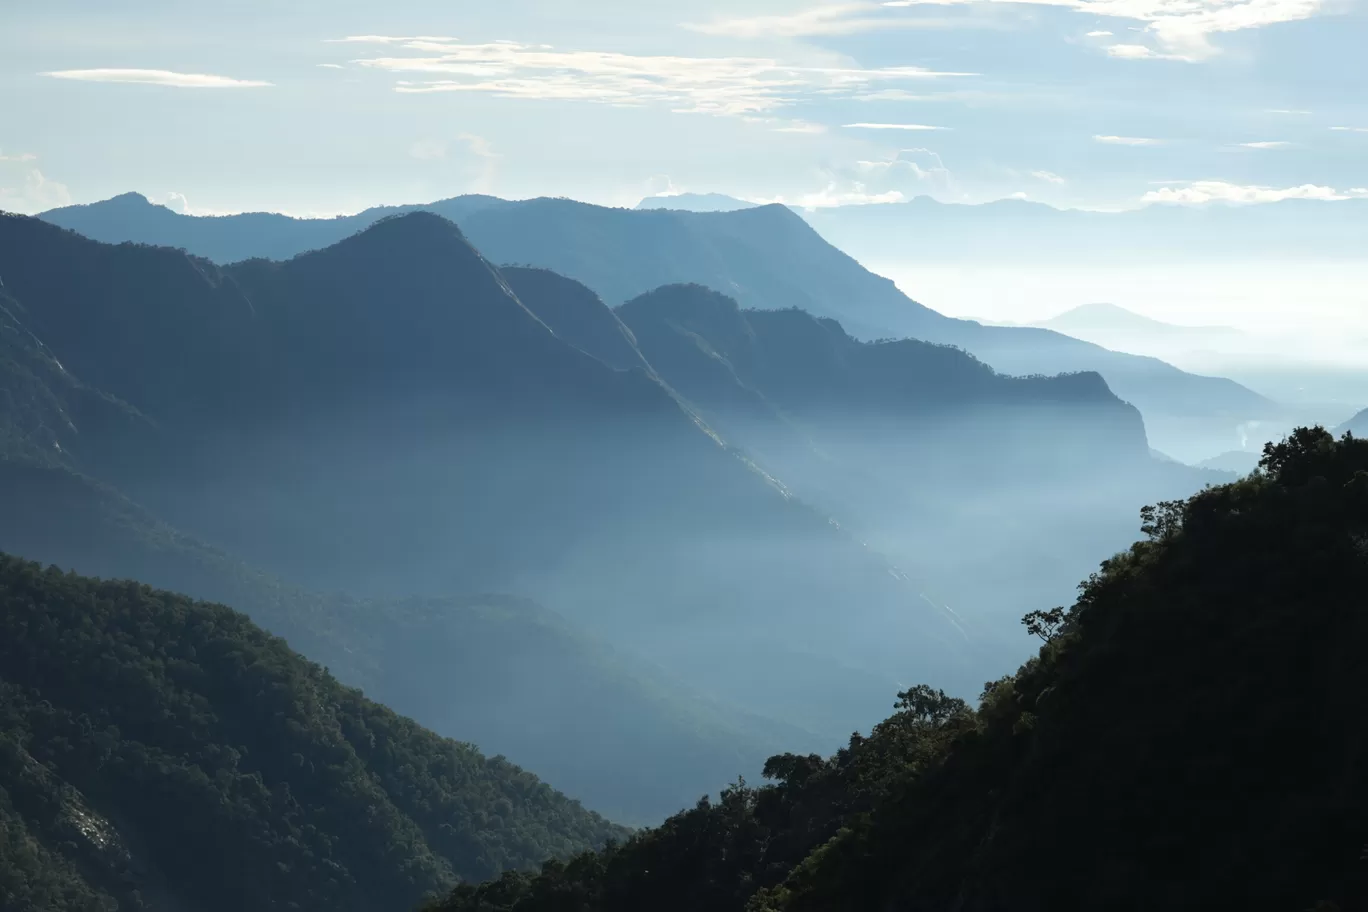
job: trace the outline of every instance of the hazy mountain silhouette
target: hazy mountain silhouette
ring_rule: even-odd
[[[759,204],[718,193],[683,193],[681,194],[646,197],[635,208],[639,210],[679,210],[701,212],[718,212],[735,211],[754,207]]]
[[[1255,258],[1357,259],[1368,242],[1368,200],[1353,199],[1330,201],[1292,199],[1257,205],[1210,204],[1205,206],[1155,205],[1119,212],[1060,209],[1038,202],[1007,199],[980,204],[941,203],[927,196],[903,203],[844,206],[804,211],[803,216],[832,243],[874,262],[1079,263],[1147,262],[1158,256],[1176,262],[1218,258],[1245,261]]]
[[[1230,447],[1238,443],[1237,425],[1274,414],[1273,404],[1232,381],[1189,374],[1155,359],[1119,353],[1045,329],[991,326],[949,318],[912,301],[890,281],[873,274],[825,240],[800,216],[780,204],[729,212],[650,211],[609,209],[567,200],[539,199],[515,203],[463,197],[422,207],[454,215],[469,239],[494,262],[529,264],[581,281],[612,306],[669,283],[697,283],[733,296],[746,308],[773,309],[797,307],[817,316],[833,317],[857,338],[908,337],[960,346],[1003,373],[1026,375],[1097,371],[1121,398],[1136,405],[1145,417],[1152,440],[1166,450],[1197,437],[1206,448]],[[151,233],[121,205],[108,202],[47,213],[42,217],[102,239],[167,243],[224,261],[249,255],[282,258],[337,240],[345,230],[339,220],[293,220],[279,215],[272,230],[249,230],[247,220],[268,216],[228,216],[220,220],[182,216],[163,209],[157,219],[180,226],[176,232]],[[222,233],[240,224],[232,255],[226,255]],[[888,213],[894,207],[865,207]]]
[[[1360,438],[1368,438],[1368,409],[1359,412],[1338,428],[1336,430],[1336,434],[1351,433]]]
[[[925,596],[952,607],[958,622],[1011,656],[1020,648],[1011,621],[1036,602],[1060,598],[1100,555],[1122,545],[1134,533],[1134,504],[1180,496],[1219,477],[1151,457],[1141,416],[1112,393],[1097,373],[1025,378],[1004,376],[959,349],[912,340],[868,343],[851,338],[836,321],[796,311],[742,310],[733,299],[698,286],[669,286],[632,300],[617,310],[653,368],[731,442],[804,498],[822,507],[926,584]],[[1030,516],[1040,547],[1023,548],[1024,518]]]
[[[877,711],[882,693],[909,663],[937,667],[947,680],[972,680],[971,646],[944,613],[923,603],[913,582],[726,448],[646,370],[616,371],[562,340],[515,296],[505,279],[445,219],[412,213],[383,222],[342,244],[283,263],[254,261],[223,269],[171,249],[101,245],[29,218],[0,219],[0,271],[68,372],[92,378],[156,422],[143,457],[100,466],[100,476],[174,526],[306,587],[370,594],[506,591],[536,597],[617,647],[638,652],[699,690],[828,736]],[[764,642],[766,663],[742,663]]]

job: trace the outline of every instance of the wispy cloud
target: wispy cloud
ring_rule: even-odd
[[[63,184],[48,178],[37,168],[26,168],[19,177],[20,184],[16,186],[0,187],[0,210],[25,213],[35,213],[71,204],[72,199],[68,188]]]
[[[1162,144],[1162,140],[1152,138],[1111,135],[1093,135],[1094,142],[1103,144],[1127,146],[1154,146]]]
[[[1263,150],[1268,150],[1288,147],[1293,144],[1288,141],[1256,141],[1236,144],[1244,148]]]
[[[447,43],[456,42],[460,39],[448,36],[396,36],[361,35],[330,39],[325,39],[323,43],[356,44],[402,44],[412,42],[424,42]]]
[[[1135,60],[1152,60],[1159,59],[1192,62],[1194,58],[1188,55],[1176,53],[1165,53],[1145,45],[1129,44],[1114,44],[1106,48],[1107,54],[1113,58]]]
[[[1214,202],[1238,204],[1252,204],[1276,202],[1293,199],[1338,201],[1364,195],[1359,189],[1342,192],[1331,187],[1311,184],[1282,188],[1253,185],[1241,185],[1228,182],[1207,180],[1189,182],[1175,186],[1170,186],[1147,192],[1140,202],[1186,205],[1199,205]]]
[[[7,163],[27,163],[37,161],[37,156],[31,153],[6,154],[0,153],[0,162]]]
[[[1040,170],[1030,171],[1030,176],[1045,182],[1057,185],[1061,185],[1067,182],[1065,178],[1057,174],[1048,171]]]
[[[323,63],[315,65],[320,68],[335,69],[344,69],[343,65],[331,63]]]
[[[1368,133],[1368,127],[1331,126],[1330,130],[1338,132]]]
[[[1122,19],[1141,23],[1143,31],[1152,35],[1163,50],[1144,58],[1131,54],[1131,59],[1202,59],[1217,52],[1208,39],[1213,34],[1243,30],[1310,18],[1322,10],[1322,0],[883,0],[830,3],[787,14],[716,19],[710,22],[689,24],[691,29],[717,35],[750,38],[828,36],[919,26],[918,18],[910,14],[916,7],[943,7],[972,4],[1052,6],[1075,10],[1093,17]]]
[[[388,45],[397,43],[412,56],[376,56],[353,61],[363,67],[399,75],[432,77],[400,80],[394,90],[409,94],[456,92],[486,94],[509,98],[588,102],[623,107],[663,106],[677,112],[740,116],[770,115],[810,97],[839,98],[866,92],[876,85],[976,74],[935,71],[913,66],[874,68],[793,66],[768,58],[724,57],[642,56],[610,52],[572,51],[506,42],[471,44],[447,41],[393,39],[369,35],[374,40]],[[347,40],[361,43],[367,36]]]
[[[1106,30],[1095,30],[1086,33],[1086,37],[1092,38],[1109,37],[1113,36],[1113,32]]]
[[[1270,109],[1264,112],[1270,114],[1285,115],[1308,116],[1314,112],[1307,110],[1283,109]]]
[[[929,125],[917,124],[871,123],[852,123],[843,125],[848,129],[916,131],[939,131],[951,129],[946,127]]]
[[[954,179],[938,154],[926,148],[905,148],[887,158],[827,166],[822,169],[822,186],[818,190],[802,194],[775,197],[758,202],[778,202],[802,208],[813,209],[847,205],[866,205],[900,203],[921,195],[953,195],[955,191]]]
[[[101,68],[57,71],[40,74],[50,77],[68,80],[108,83],[124,83],[154,85],[184,88],[243,88],[266,87],[273,84],[265,81],[240,79],[215,75],[182,73],[164,70],[140,69]]]

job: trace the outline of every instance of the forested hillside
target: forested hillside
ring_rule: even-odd
[[[641,909],[770,912],[1050,912],[1064,909],[1285,910],[1362,908],[1367,897],[1363,852],[1368,839],[1368,739],[1356,708],[1368,679],[1361,657],[1368,646],[1368,442],[1305,428],[1266,450],[1259,474],[1143,511],[1145,539],[1103,564],[1070,608],[1034,612],[1025,623],[1045,644],[1016,674],[987,684],[977,709],[924,686],[904,692],[891,719],[831,758],[780,756],[765,771],[775,782],[757,789],[741,786],[611,850],[479,887],[463,886],[437,907],[449,912],[627,912]]]
[[[113,899],[119,909],[241,910],[287,908],[375,909],[378,904],[401,907],[461,879],[481,879],[600,843],[623,832],[504,760],[484,758],[474,747],[438,737],[348,688],[231,609],[124,582],[102,582],[0,555],[0,830],[3,909],[39,912],[94,909]]]

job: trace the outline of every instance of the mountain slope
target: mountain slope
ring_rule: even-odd
[[[513,203],[469,204],[451,201],[431,205],[434,212],[448,206],[471,241],[495,262],[525,264],[546,268],[584,283],[612,306],[663,285],[695,282],[736,298],[744,307],[766,309],[800,308],[817,316],[833,317],[858,338],[907,337],[960,346],[1003,373],[1027,375],[1096,370],[1121,398],[1137,406],[1145,416],[1153,441],[1168,453],[1209,455],[1236,445],[1238,424],[1272,414],[1272,403],[1231,381],[1188,374],[1158,360],[1114,352],[1049,330],[990,326],[946,317],[911,300],[890,281],[873,274],[825,240],[795,212],[776,204],[731,212],[613,210],[565,200],[540,199]],[[177,224],[176,237],[144,230],[138,220],[106,202],[82,211],[86,220],[78,223],[66,209],[43,216],[109,240],[138,240],[181,245],[211,257],[219,247],[208,239],[206,220],[164,212]],[[255,253],[281,258],[321,245],[302,235],[292,243],[260,243]],[[245,222],[237,235],[248,237]],[[864,207],[891,211],[895,207]]]
[[[646,908],[672,912],[703,908],[724,912],[1044,912],[1057,909],[1357,909],[1367,900],[1364,859],[1368,739],[1353,719],[1366,676],[1360,657],[1368,641],[1360,594],[1368,580],[1368,443],[1304,429],[1266,450],[1262,474],[1145,511],[1145,538],[1085,582],[1071,611],[1037,612],[1025,620],[1047,643],[1017,674],[986,685],[978,710],[925,686],[902,692],[893,717],[830,758],[785,754],[766,765],[771,786],[735,789],[605,852],[484,885],[460,887],[436,908],[451,912],[617,912]]]
[[[372,908],[378,902],[409,903],[460,878],[481,878],[598,843],[622,832],[506,762],[486,759],[470,746],[442,739],[345,688],[233,611],[128,583],[99,582],[0,555],[0,765],[0,811],[7,836],[30,847],[26,884],[6,902],[52,909],[83,908],[82,897],[103,894],[126,908],[244,909],[324,904],[343,909]],[[35,866],[48,887],[31,885]],[[13,875],[8,856],[0,866]]]
[[[303,586],[369,595],[513,592],[552,606],[590,634],[660,666],[698,692],[830,738],[878,709],[880,695],[911,665],[933,666],[966,685],[973,680],[972,647],[944,614],[925,605],[913,581],[733,454],[643,369],[616,371],[560,338],[515,295],[506,280],[445,220],[421,212],[384,221],[341,244],[282,263],[250,261],[223,270],[174,250],[100,245],[32,219],[0,219],[0,270],[43,332],[41,336],[74,375],[103,377],[101,388],[128,401],[156,422],[158,433],[140,455],[93,473],[178,529]],[[106,326],[127,348],[95,345],[82,326]],[[752,661],[760,641],[770,644],[763,662]],[[44,266],[65,261],[65,279]]]
[[[1008,662],[1023,648],[1015,619],[1036,604],[1067,597],[1079,575],[1132,537],[1135,504],[1186,495],[1217,476],[1151,458],[1143,423],[1135,409],[1117,399],[1097,374],[1024,378],[1003,376],[959,349],[912,340],[870,343],[852,339],[837,322],[798,311],[741,310],[734,300],[699,286],[668,286],[636,298],[617,311],[658,373],[732,443],[803,497],[821,507],[924,583],[922,593]]]

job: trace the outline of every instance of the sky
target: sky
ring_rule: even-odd
[[[926,194],[951,203],[1017,196],[1071,207],[1123,209],[1157,201],[1188,205],[1223,199],[1254,205],[1291,196],[1338,198],[1368,193],[1368,11],[1363,0],[839,0],[825,3],[769,0],[365,0],[46,0],[0,3],[0,209],[29,212],[136,190],[180,210],[206,214],[258,210],[323,215],[483,191],[511,198],[554,195],[627,206],[650,194],[709,191],[804,206],[900,200]]]

